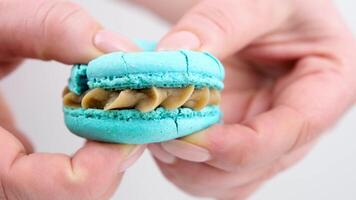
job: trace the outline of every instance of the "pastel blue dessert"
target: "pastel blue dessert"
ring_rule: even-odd
[[[148,52],[139,52],[131,53],[117,52],[104,55],[88,63],[74,66],[69,80],[68,89],[64,94],[64,111],[65,123],[69,130],[79,136],[93,140],[116,143],[141,144],[166,141],[188,135],[206,128],[220,121],[222,114],[219,107],[220,92],[223,88],[224,69],[221,63],[209,53],[182,50],[180,51]]]

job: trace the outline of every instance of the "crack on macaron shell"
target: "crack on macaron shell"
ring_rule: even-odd
[[[178,113],[174,119],[174,121],[176,128],[176,132],[178,135],[179,131],[178,118],[178,117],[181,113],[181,111],[182,110],[178,109]]]
[[[186,64],[186,72],[189,76],[189,59],[187,54],[182,50],[178,51],[184,56]]]
[[[128,66],[127,60],[126,62],[124,55],[126,54],[121,54],[121,58],[123,62],[124,66],[124,70],[127,71],[129,70],[127,70]]]

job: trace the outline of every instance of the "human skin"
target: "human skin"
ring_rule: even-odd
[[[162,171],[171,181],[184,190],[194,195],[214,197],[221,199],[244,199],[266,180],[299,160],[316,141],[324,130],[331,126],[355,101],[355,60],[353,55],[355,51],[355,41],[329,1],[306,1],[277,0],[253,1],[243,0],[227,1],[219,0],[219,4],[214,1],[205,1],[189,12],[185,16],[160,43],[160,49],[172,49],[187,48],[210,51],[225,62],[227,74],[223,96],[222,108],[225,112],[224,125],[217,125],[201,133],[180,140],[150,146]],[[110,197],[121,180],[122,173],[140,154],[128,155],[136,147],[89,142],[72,157],[60,154],[33,153],[31,145],[16,127],[4,101],[0,100],[0,125],[0,186],[0,199],[106,199]],[[60,1],[28,0],[1,0],[0,5],[0,56],[1,63],[0,75],[5,76],[26,57],[48,60],[52,59],[68,64],[88,61],[104,52],[116,50],[132,51],[138,48],[125,38],[110,32],[101,30],[101,26],[76,4]],[[180,30],[186,31],[183,35],[173,36]],[[179,18],[174,15],[171,20]],[[321,9],[322,13],[314,12]]]
[[[172,16],[165,5],[165,11],[155,8],[154,11],[173,22],[173,27],[159,43],[158,50],[168,50],[184,48],[211,52],[223,61],[226,71],[225,89],[222,93],[223,124],[215,125],[208,129],[184,138],[159,144],[148,145],[163,173],[170,181],[183,190],[193,195],[223,199],[245,199],[266,181],[278,173],[298,162],[318,140],[324,131],[332,126],[356,101],[356,47],[355,40],[330,0],[261,0],[257,1],[245,0],[207,0],[192,2],[192,9],[185,3],[179,10],[188,10],[180,16]],[[149,4],[141,0],[135,0],[150,8],[159,6],[162,0],[151,0]]]
[[[124,172],[143,152],[144,146],[110,144],[94,142],[87,142],[72,156],[56,153],[35,153],[30,141],[18,130],[4,98],[0,95],[0,200],[24,199],[28,200],[69,199],[83,200],[92,199],[109,199],[117,188],[122,178]],[[106,30],[79,6],[68,1],[54,0],[0,0],[0,78],[4,77],[12,71],[26,58],[32,58],[44,60],[55,60],[66,64],[85,63],[105,52],[114,50],[133,51],[139,49],[126,38]]]

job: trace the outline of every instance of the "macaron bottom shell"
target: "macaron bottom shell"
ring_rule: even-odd
[[[142,144],[160,142],[166,141],[192,134],[219,122],[222,114],[218,106],[209,106],[198,112],[188,108],[181,108],[170,111],[160,108],[150,112],[144,113],[134,109],[118,110],[107,111],[96,109],[85,109],[64,107],[64,111],[65,123],[69,130],[75,134],[81,137],[92,140],[114,143],[137,144]]]

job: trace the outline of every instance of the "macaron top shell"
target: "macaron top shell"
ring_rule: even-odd
[[[220,62],[210,54],[205,52],[198,52],[183,50],[178,51],[145,52],[134,52],[132,53],[116,52],[104,55],[93,60],[88,65],[88,70],[87,74],[89,79],[94,78],[120,76],[129,74],[146,73],[158,73],[163,72],[168,73],[172,72],[191,73],[197,73],[215,77],[220,80],[223,80],[224,76],[223,68]]]
[[[76,94],[80,94],[88,88],[123,89],[138,89],[150,87],[172,87],[179,88],[191,85],[198,87],[208,87],[218,89],[223,89],[224,69],[221,63],[213,56],[206,52],[199,52],[184,50],[178,51],[146,52],[133,52],[129,53],[121,52],[116,52],[104,55],[93,60],[87,65],[78,65],[73,68],[70,80],[69,89]],[[82,84],[86,82],[88,84]]]

